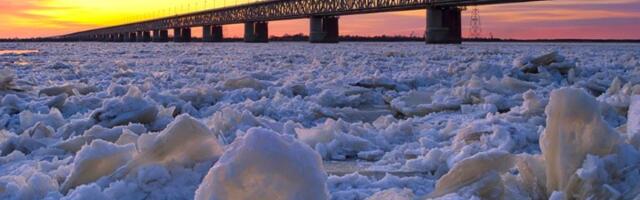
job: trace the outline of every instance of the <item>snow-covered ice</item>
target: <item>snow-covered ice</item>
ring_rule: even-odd
[[[0,199],[399,199],[638,199],[640,195],[640,44],[467,43],[460,45],[425,45],[421,43],[343,43],[332,45],[275,42],[267,44],[224,43],[220,44],[70,43],[0,43],[0,50],[35,50],[31,54],[0,54]]]

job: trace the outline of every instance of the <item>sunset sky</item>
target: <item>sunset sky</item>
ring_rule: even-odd
[[[532,39],[537,38],[624,39],[640,39],[640,0],[555,0],[551,1],[483,6],[480,7],[483,35],[502,38]],[[109,0],[105,1],[95,0],[0,0],[0,38],[52,36],[98,27],[170,15],[223,6],[225,0],[193,0],[189,1],[169,0]],[[365,35],[396,35],[423,34],[425,27],[425,10],[348,16],[342,16],[340,23],[340,34]],[[270,22],[270,35],[308,33],[308,19]],[[226,37],[241,36],[242,25],[229,25],[224,28]],[[467,35],[470,11],[465,11],[463,25],[464,35]],[[232,4],[235,0],[227,0],[227,5]],[[248,0],[236,0],[240,3]]]

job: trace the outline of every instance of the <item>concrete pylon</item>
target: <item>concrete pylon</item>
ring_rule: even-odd
[[[149,31],[142,31],[142,42],[151,42],[152,40],[151,36],[151,32]]]
[[[460,44],[462,40],[461,17],[461,9],[457,7],[453,6],[451,7],[432,7],[427,9],[427,29],[425,37],[428,44]]]
[[[124,42],[125,34],[126,33],[118,33],[117,35],[116,33],[116,38],[115,42]]]
[[[245,22],[245,29],[244,40],[245,42],[254,43],[267,43],[268,41],[268,22],[262,21],[258,22]]]
[[[168,31],[166,30],[154,30],[153,33],[153,37],[152,41],[155,42],[168,42]]]
[[[339,17],[335,16],[312,16],[310,19],[310,32],[309,39],[311,43],[337,43],[339,40]]]
[[[191,28],[182,28],[181,33],[181,42],[191,42]]]
[[[127,38],[127,42],[136,42],[137,40],[137,34],[134,32],[132,32],[128,34],[130,36]]]
[[[204,25],[202,28],[203,33],[202,34],[202,41],[205,42],[211,42],[212,37],[211,32],[212,30],[210,25]]]
[[[212,38],[212,42],[222,42],[224,38],[223,33],[223,29],[222,25],[214,25],[211,27],[212,31],[211,30]]]
[[[143,42],[144,40],[143,35],[143,31],[137,31],[136,34],[137,38],[136,36],[136,42]]]
[[[175,28],[173,29],[174,31],[173,42],[181,42],[181,33],[182,29],[180,28]]]
[[[221,25],[207,25],[203,26],[203,41],[206,42],[222,42],[223,40],[223,30]]]

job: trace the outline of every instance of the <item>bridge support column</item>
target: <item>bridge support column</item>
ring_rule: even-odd
[[[309,39],[311,43],[337,43],[339,39],[338,40],[339,34],[339,18],[336,16],[312,16],[310,19],[310,32]]]
[[[136,42],[137,40],[137,34],[134,32],[132,32],[128,34],[127,42]]]
[[[151,32],[149,31],[142,31],[142,42],[151,42],[152,40],[151,36]]]
[[[173,42],[181,42],[181,33],[182,29],[180,28],[174,28],[173,30],[174,34],[173,38]]]
[[[262,22],[246,22],[245,25],[245,29],[244,40],[245,42],[254,43],[267,43],[268,41],[268,22],[260,21]]]
[[[212,36],[212,42],[222,42],[223,40],[223,29],[222,25],[214,25],[210,28],[212,28],[212,32],[211,30]]]
[[[204,25],[202,28],[203,33],[202,36],[202,41],[205,42],[211,42],[212,33],[211,32],[212,30],[210,25]]]
[[[168,31],[166,30],[154,30],[153,33],[153,37],[152,41],[155,42],[168,42]]]
[[[222,42],[223,38],[223,30],[221,25],[207,25],[203,26],[203,41],[206,42]]]
[[[137,38],[136,36],[136,41],[134,42],[143,42],[143,32],[141,31],[137,31],[136,33],[135,31]]]
[[[116,35],[116,40],[114,41],[119,42],[124,42],[125,33],[124,35],[124,33],[119,33],[117,34]]]
[[[462,39],[461,20],[461,9],[457,7],[453,6],[451,7],[432,7],[427,9],[427,29],[425,37],[428,44],[460,44]]]
[[[181,42],[191,42],[191,28],[182,28],[181,33]]]

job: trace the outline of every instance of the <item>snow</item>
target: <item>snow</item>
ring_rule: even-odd
[[[343,43],[332,45],[275,42],[267,44],[224,43],[220,44],[82,43],[0,43],[0,49],[37,50],[31,53],[0,55],[0,199],[243,199],[241,195],[253,199],[294,199],[299,195],[305,199],[615,199],[635,199],[640,193],[640,47],[636,44],[606,43],[467,43],[460,45],[425,45],[421,43]]]
[[[310,148],[288,136],[279,134],[269,130],[257,128],[251,128],[244,137],[236,139],[228,148],[224,155],[211,169],[196,192],[195,199],[202,200],[231,199],[272,199],[276,200],[297,199],[328,199],[328,194],[326,183],[327,175],[322,169],[322,162],[319,155]]]

